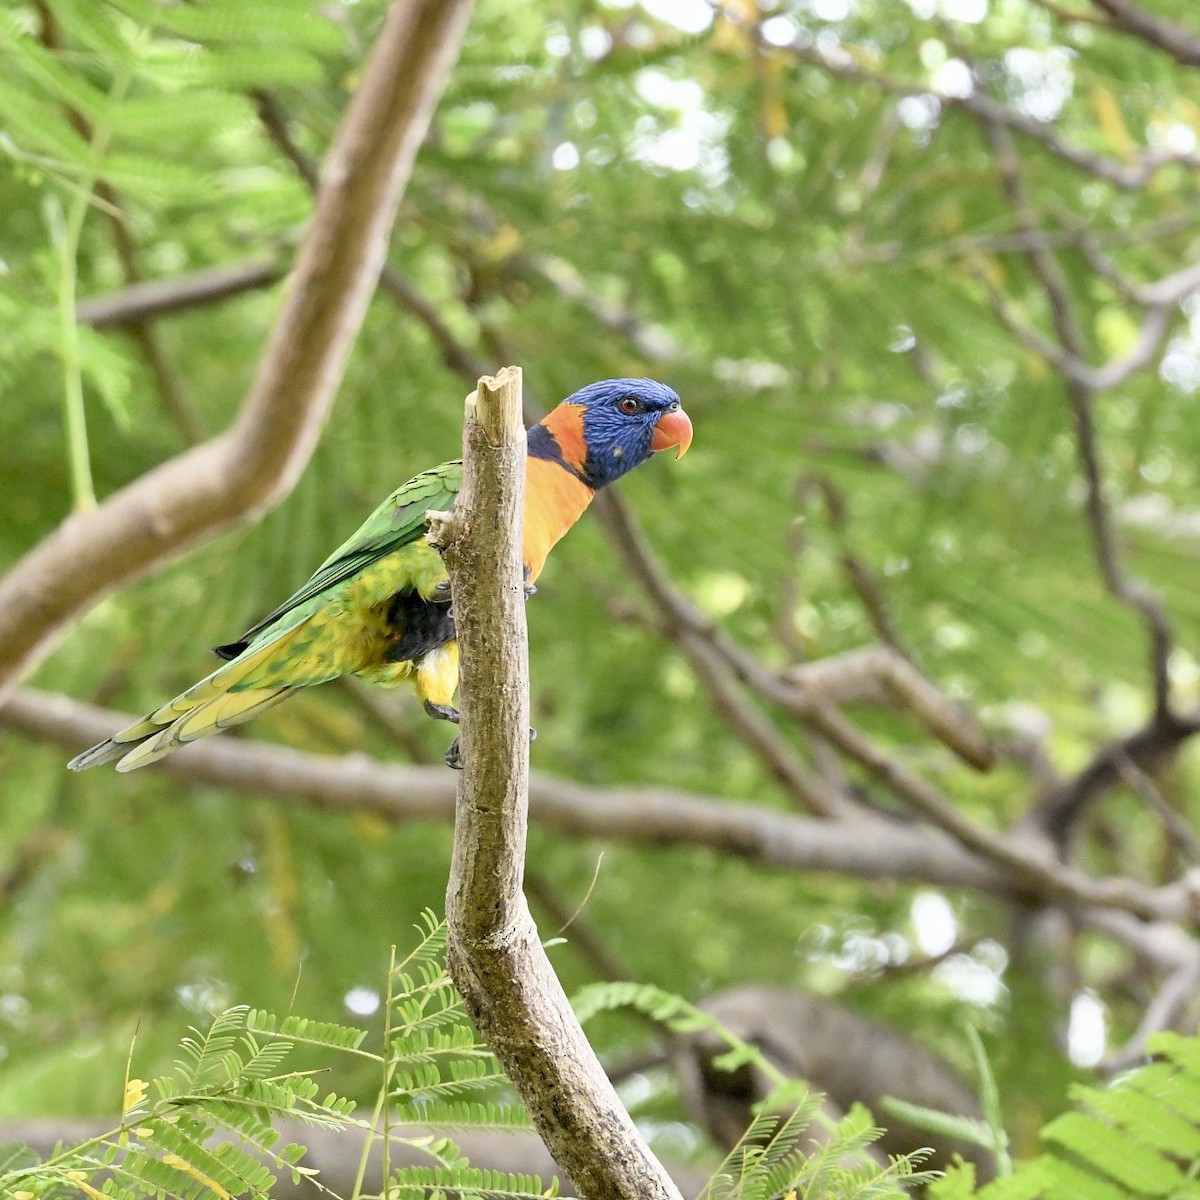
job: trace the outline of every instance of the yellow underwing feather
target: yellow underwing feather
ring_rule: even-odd
[[[183,745],[215,732],[242,724],[286,699],[292,690],[286,687],[253,689],[221,694],[189,711],[131,750],[117,763],[116,770],[126,772],[158,760]]]
[[[459,650],[457,641],[451,641],[422,657],[415,666],[415,688],[418,698],[423,702],[428,701],[444,707],[451,707],[458,682],[459,670]]]

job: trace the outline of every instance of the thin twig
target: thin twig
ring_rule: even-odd
[[[838,542],[841,564],[848,581],[861,602],[877,638],[904,658],[910,657],[903,646],[899,634],[891,617],[881,585],[869,566],[851,546],[848,533],[847,505],[844,493],[826,476],[811,474],[801,480],[799,491],[814,489],[821,498],[828,517],[829,524]]]
[[[167,279],[137,282],[114,292],[83,299],[76,304],[76,320],[99,330],[139,325],[156,318],[210,304],[273,284],[284,275],[287,266],[282,259],[257,258],[205,268]]]
[[[1086,764],[1070,778],[1049,788],[1031,817],[1032,823],[1055,839],[1061,850],[1065,850],[1072,831],[1089,805],[1106,792],[1123,781],[1123,764],[1129,764],[1141,775],[1152,775],[1172,760],[1186,743],[1200,731],[1200,711],[1187,714],[1153,714],[1144,726],[1101,747]]]
[[[1000,867],[1017,886],[1069,907],[1081,905],[1119,908],[1145,917],[1162,916],[1160,889],[1148,888],[1132,880],[1119,877],[1096,879],[1053,858],[1043,841],[1018,840],[989,830],[969,819],[936,787],[911,773],[826,702],[814,702],[803,690],[773,674],[717,627],[708,622],[673,587],[650,552],[644,538],[621,509],[609,504],[609,517],[631,573],[644,586],[668,624],[670,635],[686,650],[688,643],[679,630],[698,635],[722,656],[742,682],[820,732],[841,751],[881,780],[891,791],[966,848]],[[1193,903],[1187,885],[1169,888],[1187,910]]]
[[[532,902],[549,916],[554,938],[561,936],[570,928],[571,932],[567,940],[586,961],[599,978],[611,981],[632,980],[633,974],[596,932],[592,924],[579,918],[587,897],[572,909],[568,908],[556,891],[540,873],[527,867],[525,878],[525,890]]]
[[[1093,410],[1096,389],[1085,380],[1067,372],[1064,382],[1074,417],[1077,449],[1086,485],[1086,511],[1100,572],[1106,586],[1114,597],[1139,614],[1149,636],[1155,712],[1164,716],[1170,712],[1169,658],[1174,639],[1171,623],[1160,600],[1144,582],[1125,574],[1105,494]],[[1061,351],[1079,361],[1086,359],[1086,346],[1070,291],[1054,254],[1037,238],[1038,226],[1034,207],[1026,190],[1020,162],[1008,131],[999,123],[989,122],[985,127],[995,155],[1004,193],[1026,231],[1034,235],[1027,257],[1044,293]],[[1156,299],[1171,293],[1185,278],[1193,288],[1200,279],[1200,267],[1192,266],[1161,283]]]
[[[890,94],[902,96],[931,96],[946,108],[955,108],[968,112],[985,123],[1005,127],[1037,142],[1056,157],[1098,178],[1103,179],[1124,190],[1140,189],[1165,165],[1178,164],[1192,169],[1200,167],[1200,153],[1147,150],[1132,164],[1089,151],[1062,138],[1047,125],[1010,109],[976,90],[964,95],[937,92],[929,86],[866,69],[848,54],[831,57],[815,47],[794,43],[781,49],[797,60],[816,67],[830,75],[856,83],[872,86]]]
[[[1184,818],[1166,801],[1154,780],[1124,753],[1117,758],[1117,767],[1122,779],[1129,787],[1161,821],[1169,836],[1194,867],[1200,862],[1200,842]]]
[[[1107,13],[1113,23],[1141,40],[1166,52],[1183,66],[1200,67],[1200,35],[1182,26],[1150,12],[1129,0],[1091,0],[1094,6]]]

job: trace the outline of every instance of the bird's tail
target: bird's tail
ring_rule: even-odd
[[[85,751],[67,763],[70,770],[79,771],[119,758],[116,769],[122,773],[152,763],[190,742],[247,721],[288,698],[296,688],[288,684],[261,681],[253,676],[271,673],[262,671],[298,630],[292,630],[283,636],[238,657],[166,704],[106,740]]]

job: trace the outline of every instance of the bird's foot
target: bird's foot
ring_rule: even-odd
[[[456,737],[444,756],[445,764],[452,769],[460,770],[464,768],[464,759],[461,752],[460,739]],[[537,730],[531,727],[529,731],[530,744],[537,739]]]
[[[448,721],[457,725],[460,721],[460,714],[459,710],[449,705],[441,705],[427,699],[423,702],[426,713],[435,719]]]
[[[526,600],[538,591],[535,584],[524,580],[523,587],[524,596]]]

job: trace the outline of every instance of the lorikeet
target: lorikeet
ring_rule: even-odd
[[[444,561],[425,539],[427,511],[450,509],[462,484],[462,463],[455,460],[419,474],[391,494],[348,541],[330,556],[303,587],[234,642],[215,648],[225,664],[170,702],[72,760],[68,767],[77,771],[118,758],[117,771],[139,768],[194,740],[244,722],[288,698],[298,689],[350,674],[383,687],[410,681],[429,715],[458,723],[453,701],[458,681],[458,652]],[[523,553],[527,590],[531,590],[552,547],[586,510],[596,491],[645,461],[656,451],[677,447],[681,457],[691,443],[693,429],[674,390],[650,379],[626,378],[593,383],[573,394],[527,433]],[[449,765],[458,766],[457,741],[446,756]]]

